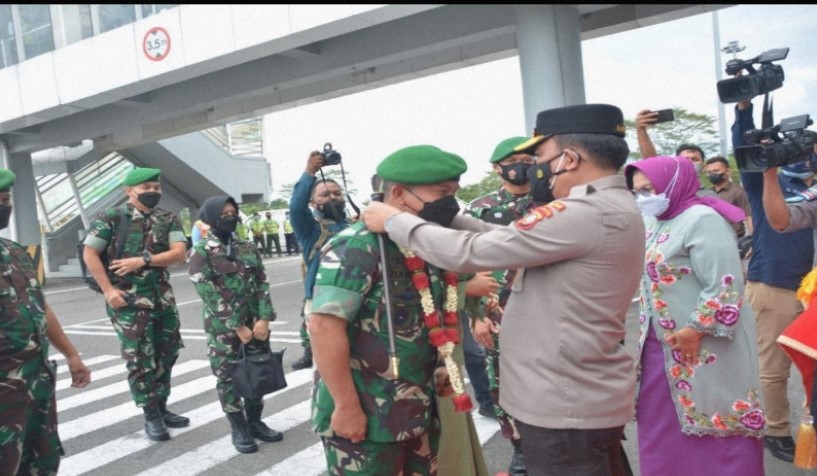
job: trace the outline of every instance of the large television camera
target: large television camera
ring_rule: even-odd
[[[786,59],[790,48],[780,48],[767,51],[756,57],[748,60],[733,59],[727,62],[725,70],[728,75],[733,76],[744,70],[749,74],[727,79],[717,82],[717,89],[721,103],[732,103],[750,99],[756,96],[762,95],[782,87],[784,79],[784,73],[781,66],[773,64],[771,62]],[[759,69],[755,69],[755,64],[759,64]]]
[[[754,129],[744,132],[744,138],[751,145],[735,148],[735,157],[739,169],[748,172],[762,172],[769,168],[788,165],[808,160],[813,153],[813,149],[817,133],[804,129],[813,123],[808,114],[783,119],[779,125],[764,129]]]

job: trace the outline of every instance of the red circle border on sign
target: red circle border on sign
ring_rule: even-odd
[[[164,28],[160,27],[153,27],[147,32],[143,38],[143,51],[146,57],[150,60],[156,62],[161,61],[168,56],[171,49],[171,39],[169,33]],[[159,32],[159,31],[163,32],[167,40],[167,50],[164,55],[158,58],[151,57],[146,48],[146,41],[149,35],[155,32]]]

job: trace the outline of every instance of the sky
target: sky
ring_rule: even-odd
[[[510,136],[527,135],[518,56],[504,59],[265,115],[264,153],[271,163],[274,199],[282,186],[296,182],[302,174],[310,151],[319,150],[329,141],[342,154],[345,172],[359,193],[352,199],[359,204],[371,194],[369,180],[380,160],[402,147],[419,144],[431,144],[464,157],[469,169],[461,178],[461,186],[479,182],[490,169],[489,158],[496,144]],[[693,112],[718,117],[717,79],[712,12],[581,42],[587,103],[609,103],[621,108],[626,119],[634,119],[639,110],[681,107]],[[775,120],[807,113],[817,118],[817,86],[813,94],[808,87],[817,85],[817,5],[741,5],[718,10],[720,47],[737,40],[745,49],[737,57],[746,60],[770,49],[790,47],[788,58],[777,62],[786,73],[783,87],[773,92]],[[727,131],[734,118],[732,103],[724,106]],[[762,98],[758,98],[755,117],[759,125]],[[722,67],[734,55],[720,53]]]

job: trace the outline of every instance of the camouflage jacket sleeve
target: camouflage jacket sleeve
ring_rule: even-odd
[[[115,215],[115,209],[109,209],[100,213],[90,225],[86,236],[84,240],[84,244],[99,251],[104,251],[108,246],[113,236],[113,226],[110,218]]]
[[[213,240],[207,239],[198,242],[193,248],[189,263],[189,274],[196,290],[203,302],[205,316],[209,314],[216,317],[224,322],[225,326],[231,329],[237,329],[243,325],[239,310],[236,305],[239,294],[225,283],[224,275],[218,272],[216,268],[221,260],[216,260],[216,266],[213,265],[213,259],[209,244]]]
[[[379,256],[373,236],[360,225],[353,225],[328,241],[324,247],[313,293],[312,312],[333,315],[351,322],[355,320],[374,284],[373,277],[379,263]],[[371,302],[379,303],[379,293]]]
[[[168,212],[168,218],[170,222],[168,233],[168,243],[181,242],[187,242],[183,227],[180,220],[176,215],[171,212]]]
[[[255,286],[257,297],[256,301],[258,306],[257,315],[260,320],[273,321],[277,319],[277,315],[272,304],[270,292],[270,288],[262,258],[260,253],[255,245],[250,245],[255,252],[257,266],[254,267],[255,274],[254,278],[257,286]]]

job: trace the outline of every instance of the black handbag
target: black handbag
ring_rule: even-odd
[[[243,342],[239,348],[236,359],[227,361],[231,376],[235,393],[242,398],[260,398],[265,395],[287,387],[287,383],[282,365],[285,348],[279,351],[273,351],[267,346],[263,353],[253,354],[247,354]]]

